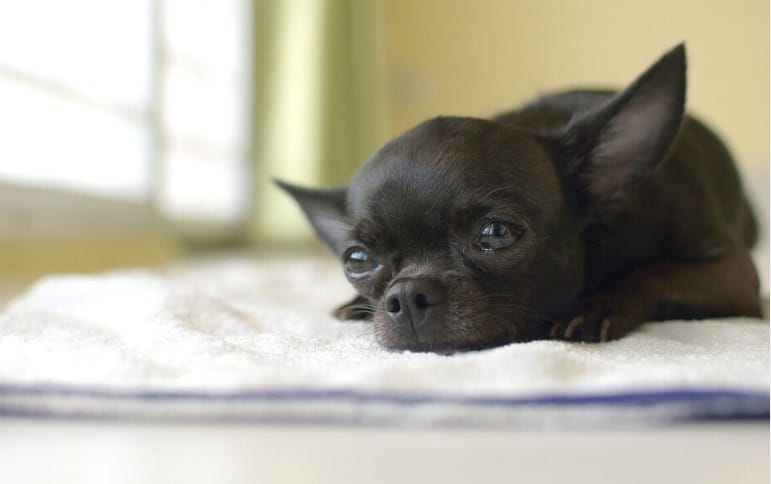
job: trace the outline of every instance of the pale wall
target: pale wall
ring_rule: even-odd
[[[389,137],[429,117],[439,114],[489,115],[522,102],[545,90],[574,86],[620,86],[628,82],[668,49],[685,39],[689,58],[688,108],[719,130],[746,167],[768,164],[769,140],[769,8],[766,0],[703,1],[653,0],[640,1],[594,0],[384,0],[386,64],[390,88],[387,100]]]

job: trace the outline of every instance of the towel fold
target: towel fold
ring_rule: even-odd
[[[540,341],[452,355],[385,351],[377,345],[369,322],[339,322],[328,316],[329,309],[352,294],[333,261],[311,257],[254,260],[243,256],[183,265],[167,272],[125,271],[87,276],[52,276],[39,281],[0,315],[0,414],[112,418],[330,422],[401,425],[428,424],[537,426],[646,425],[685,419],[722,418],[768,418],[769,360],[769,322],[746,318],[649,323],[622,340],[601,344]]]

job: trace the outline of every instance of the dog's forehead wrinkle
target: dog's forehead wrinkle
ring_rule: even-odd
[[[398,176],[369,191],[366,198],[359,197],[357,205],[352,211],[363,231],[378,239],[400,240],[411,245],[433,243],[437,240],[446,240],[450,231],[457,228],[468,230],[478,218],[492,212],[508,215],[528,222],[534,217],[538,217],[543,208],[530,194],[509,184],[491,186],[487,183],[436,179],[422,185],[403,176]]]
[[[499,186],[490,190],[486,193],[478,198],[478,203],[482,203],[486,201],[492,197],[500,192],[509,191],[513,191],[513,187],[509,185],[505,185],[503,186]]]
[[[558,209],[560,204],[558,182],[554,168],[529,135],[504,128],[488,121],[460,118],[437,118],[417,127],[381,149],[359,171],[349,189],[347,200],[349,214],[357,227],[354,231],[360,240],[383,252],[400,253],[432,247],[449,250],[449,238],[454,237],[474,238],[480,217],[496,213],[524,221],[535,229],[530,221]]]
[[[547,159],[532,135],[488,121],[470,118],[436,118],[420,125],[388,144],[371,158],[357,175],[353,185],[357,188],[354,198],[358,195],[366,198],[370,191],[383,184],[386,180],[397,178],[402,185],[416,183],[420,192],[441,186],[449,180],[456,181],[458,185],[464,185],[484,174],[500,179],[524,178],[535,172],[543,172],[545,167],[543,161]]]
[[[350,210],[355,217],[370,216],[374,213],[383,215],[383,218],[426,217],[441,217],[449,201],[462,189],[464,182],[463,174],[458,174],[441,165],[428,166],[418,163],[411,163],[397,160],[387,169],[379,165],[363,171],[351,188],[349,200]]]
[[[397,257],[401,254],[414,254],[418,256],[424,253],[435,253],[443,250],[447,242],[447,223],[436,217],[424,215],[425,207],[417,207],[411,202],[404,204],[394,204],[377,201],[368,207],[369,214],[356,222],[354,232],[362,242],[385,253]]]

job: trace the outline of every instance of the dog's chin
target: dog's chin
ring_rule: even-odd
[[[501,346],[518,341],[517,334],[514,325],[502,325],[494,319],[489,320],[465,321],[461,322],[447,321],[433,324],[430,329],[423,327],[415,329],[411,327],[399,327],[384,320],[376,314],[374,320],[376,338],[379,344],[388,350],[395,351],[429,352],[443,354],[481,350]]]

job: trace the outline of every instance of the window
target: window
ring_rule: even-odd
[[[163,55],[160,95],[162,149],[160,155],[163,160],[162,185],[159,200],[161,210],[173,218],[200,219],[229,223],[236,223],[245,216],[248,203],[249,111],[249,55],[251,51],[249,21],[251,15],[248,0],[166,0],[161,14]]]
[[[176,219],[236,223],[244,216],[248,193],[249,66],[251,10],[248,0],[143,0],[121,1],[93,0],[29,0],[0,4],[0,183],[65,190],[140,203],[153,203],[160,214]]]

